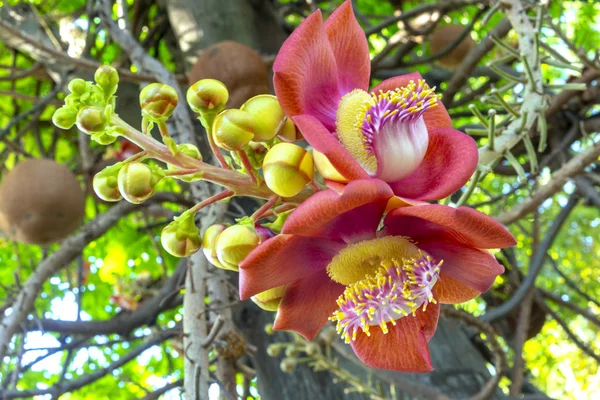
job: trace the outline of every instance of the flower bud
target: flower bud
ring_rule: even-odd
[[[297,361],[295,359],[291,358],[286,358],[282,360],[280,364],[280,368],[283,372],[290,373],[294,371],[297,365]]]
[[[237,271],[239,265],[251,251],[258,246],[260,239],[253,227],[251,226],[237,224],[229,227],[218,235],[215,246],[218,260],[226,268]]]
[[[161,243],[162,245],[168,253],[176,257],[186,257],[198,251],[201,246],[200,232],[194,221],[194,214],[188,213],[183,213],[180,217],[176,217],[175,220],[165,227],[161,234]]]
[[[80,96],[87,92],[87,82],[80,78],[76,78],[72,80],[71,80],[69,84],[68,83],[68,88],[71,93],[77,96]]]
[[[271,357],[278,357],[281,353],[281,345],[277,343],[273,343],[268,346],[266,350],[267,354]]]
[[[254,121],[249,113],[236,109],[230,109],[222,112],[216,117],[213,123],[213,136],[216,144],[222,148],[231,151],[236,151],[240,150],[250,142],[254,136]]]
[[[99,87],[101,88],[106,95],[112,95],[116,92],[119,81],[119,76],[117,71],[112,66],[104,65],[99,67],[96,71],[94,75],[94,79]]]
[[[201,154],[199,150],[195,145],[187,143],[183,144],[181,144],[177,146],[177,150],[182,153],[190,157],[198,160],[202,160],[203,159]]]
[[[87,134],[91,135],[97,133],[101,133],[105,131],[107,126],[107,121],[105,113],[100,109],[96,107],[87,106],[82,108],[78,113],[76,118],[76,122],[78,129]]]
[[[208,227],[205,231],[202,240],[202,249],[205,256],[210,263],[215,266],[222,269],[227,269],[218,259],[215,245],[219,234],[225,230],[227,226],[223,224],[215,224]]]
[[[198,114],[216,114],[220,112],[224,109],[229,98],[229,94],[226,86],[220,81],[213,79],[203,79],[198,81],[189,88],[186,95],[187,102],[192,110]]]
[[[254,136],[253,141],[262,142],[267,141],[275,137],[284,125],[286,118],[284,113],[276,97],[272,95],[265,94],[256,96],[250,99],[242,105],[241,110],[248,112],[253,117],[254,123]]]
[[[63,106],[56,110],[53,115],[52,120],[55,126],[60,127],[58,128],[67,130],[72,128],[76,121],[77,117],[77,110],[71,107]]]
[[[178,96],[176,90],[165,84],[155,83],[151,83],[142,90],[140,94],[140,107],[141,105],[143,115],[154,121],[164,120],[170,117],[178,103]]]
[[[348,179],[346,178],[338,172],[325,155],[313,149],[313,155],[314,163],[316,168],[319,172],[325,179],[343,183],[347,183]]]
[[[151,197],[154,193],[156,186],[164,176],[164,172],[156,168],[154,169],[147,165],[140,162],[132,162],[123,166],[119,172],[118,177],[118,186],[121,193],[124,198],[131,203],[135,204],[139,204]]]
[[[263,163],[263,172],[266,184],[273,192],[283,197],[291,197],[297,194],[312,180],[314,175],[313,166],[313,159],[309,152],[299,146],[288,143],[279,143],[271,148],[265,157]]]
[[[319,345],[317,343],[313,342],[308,342],[304,350],[307,355],[312,356],[313,356],[319,353],[321,349]]]
[[[273,324],[271,323],[269,323],[265,325],[264,330],[267,335],[273,335],[275,333]]]
[[[122,196],[118,187],[118,176],[122,163],[118,163],[105,168],[94,176],[92,185],[97,196],[101,199],[108,202],[115,202],[121,200]]]
[[[300,132],[294,124],[290,118],[286,118],[282,128],[281,129],[278,134],[278,138],[285,142],[289,142],[290,143],[298,141],[304,139]]]
[[[284,294],[285,290],[285,285],[283,285],[257,294],[251,298],[253,302],[257,304],[261,308],[267,311],[277,311],[279,305]]]

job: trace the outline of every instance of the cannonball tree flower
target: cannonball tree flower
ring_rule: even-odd
[[[454,208],[436,204],[409,206],[387,210],[395,197],[389,185],[380,179],[353,180],[339,192],[332,190],[318,192],[300,205],[287,219],[280,234],[264,242],[251,252],[240,265],[240,293],[243,300],[270,289],[285,286],[274,325],[275,330],[292,330],[312,340],[329,319],[336,322],[338,331],[363,362],[372,367],[402,371],[423,372],[432,370],[428,344],[436,329],[439,313],[439,304],[453,304],[467,301],[488,290],[504,269],[487,249],[502,248],[514,245],[516,241],[505,228],[491,218],[468,207]]]
[[[274,86],[277,97],[287,116],[291,118],[314,149],[326,156],[337,171],[348,180],[376,177],[389,183],[396,195],[417,200],[437,200],[448,196],[464,185],[476,169],[478,154],[474,140],[461,132],[453,130],[449,115],[433,89],[416,73],[395,77],[384,81],[368,92],[370,73],[370,60],[367,40],[353,14],[351,2],[347,1],[341,6],[323,23],[320,11],[313,13],[298,27],[282,46],[274,64]],[[324,176],[332,181],[337,178]]]

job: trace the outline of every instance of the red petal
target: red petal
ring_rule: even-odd
[[[324,183],[327,188],[336,192],[340,194],[342,193],[346,185],[346,183],[342,183],[330,180],[324,179]]]
[[[385,234],[407,236],[417,241],[429,241],[436,240],[456,242],[472,247],[486,249],[512,247],[516,244],[515,239],[507,229],[490,217],[468,207],[461,207],[455,208],[437,204],[431,204],[422,206],[404,207],[390,211],[385,219],[386,229]]]
[[[494,256],[488,252],[476,249],[461,244],[446,242],[439,242],[422,242],[418,243],[418,247],[425,251],[438,261],[443,259],[443,264],[441,267],[441,273],[445,276],[452,278],[482,293],[487,291],[493,284],[497,276],[504,272],[504,267],[498,263]]]
[[[388,201],[393,195],[390,188],[385,182],[376,179],[355,180],[346,185],[341,195],[337,191],[328,190],[320,191],[301,204],[288,218],[283,227],[282,233],[306,236],[315,236],[334,239],[340,238],[347,242],[352,242],[375,237],[378,226],[386,208]]]
[[[274,85],[277,98],[286,114],[291,117],[301,114],[311,114],[318,118],[328,129],[335,130],[335,118],[338,102],[343,94],[339,91],[336,60],[331,46],[323,25],[321,13],[317,11],[309,16],[290,36],[282,46],[273,65],[274,75]]]
[[[397,195],[413,199],[424,200],[436,200],[444,198],[459,190],[469,179],[475,171],[478,160],[478,152],[476,143],[471,137],[459,131],[451,129],[436,129],[429,131],[429,145],[425,157],[417,169],[409,176],[399,181],[389,184]]]
[[[426,311],[418,310],[415,316],[410,315],[396,321],[396,327],[388,323],[389,332],[385,335],[378,327],[373,327],[370,337],[360,332],[355,341],[349,342],[360,360],[370,367],[407,372],[428,372],[433,370],[430,359],[428,342],[435,332],[440,311],[439,304],[429,304]]]
[[[240,296],[243,301],[256,294],[275,287],[287,284],[315,273],[320,270],[324,271],[329,262],[346,245],[339,241],[323,239],[317,240],[310,238],[291,235],[278,235],[266,241],[250,253],[240,265]]]
[[[436,298],[439,303],[444,304],[457,304],[468,301],[480,295],[480,292],[453,278],[442,273],[441,277],[435,285]]]
[[[437,106],[426,110],[423,116],[426,125],[429,131],[440,128],[452,128],[452,122],[448,113],[441,101],[438,101]],[[409,74],[399,76],[385,80],[371,90],[375,93],[381,91],[386,91],[407,86],[411,79],[415,81],[423,78],[417,71]]]
[[[368,89],[370,78],[370,54],[366,36],[355,17],[350,0],[346,2],[334,11],[324,24],[325,29],[334,53],[337,64],[338,78],[340,88],[343,93],[347,93],[357,88],[364,90]]]
[[[331,280],[324,270],[292,283],[287,286],[277,314],[274,326],[274,330],[292,330],[302,335],[308,340],[313,340],[328,320],[331,315],[338,307],[336,303],[337,298],[343,293],[345,286]]]
[[[306,140],[312,147],[326,156],[339,173],[350,180],[365,178],[370,177],[367,173],[350,154],[337,139],[318,119],[311,115],[299,115],[292,118],[294,122],[300,130]]]

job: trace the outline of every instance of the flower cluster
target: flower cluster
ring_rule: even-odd
[[[118,75],[111,67],[100,67],[93,82],[72,80],[65,105],[54,114],[54,123],[65,130],[76,126],[100,144],[111,144],[119,135],[140,147],[141,151],[95,175],[93,186],[101,200],[140,203],[152,197],[162,179],[175,178],[186,182],[206,180],[227,188],[191,207],[163,229],[161,240],[165,250],[182,258],[201,250],[214,267],[239,272],[241,299],[252,298],[259,307],[277,312],[274,329],[294,330],[311,341],[328,321],[335,321],[339,333],[362,361],[373,367],[421,373],[432,369],[427,346],[436,329],[440,305],[464,302],[488,290],[503,269],[488,250],[515,245],[514,237],[501,225],[473,209],[427,203],[450,195],[462,187],[477,168],[477,147],[470,137],[454,129],[439,96],[418,73],[391,78],[369,91],[370,59],[366,40],[348,0],[324,22],[319,11],[308,17],[285,42],[274,64],[275,95],[261,95],[250,98],[238,109],[227,109],[228,90],[219,80],[203,79],[190,87],[185,98],[206,130],[208,141],[219,167],[204,162],[199,149],[190,143],[177,144],[170,135],[167,122],[179,105],[177,91],[166,84],[152,83],[141,90],[142,130],[137,130],[120,119],[114,109]],[[253,215],[237,220],[235,224],[219,223],[206,228],[202,236],[194,216],[204,207],[236,196],[250,196],[267,200]],[[293,143],[305,138],[312,149]],[[151,135],[156,125],[161,141]]]

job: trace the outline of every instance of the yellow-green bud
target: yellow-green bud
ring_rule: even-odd
[[[131,203],[135,204],[139,204],[151,197],[154,193],[156,186],[164,176],[164,172],[158,169],[153,169],[149,166],[140,162],[131,162],[122,167],[118,175],[118,186],[121,193],[124,198]]]
[[[72,80],[71,80],[69,84],[68,83],[68,88],[71,93],[77,96],[80,96],[84,94],[87,90],[87,86],[86,81],[80,78],[76,78]]]
[[[151,83],[142,90],[140,94],[140,105],[142,109],[142,113],[150,119],[155,121],[164,120],[170,117],[178,103],[178,96],[176,90],[165,84],[155,83]]]
[[[292,143],[303,139],[302,135],[294,124],[291,119],[287,118],[286,119],[281,129],[278,134],[278,138],[285,142]]]
[[[273,335],[275,333],[273,324],[271,323],[269,323],[265,325],[264,330],[267,335]]]
[[[265,94],[256,96],[248,100],[240,109],[247,112],[253,117],[254,123],[254,136],[253,141],[258,142],[268,141],[277,135],[283,127],[286,120],[285,115],[276,97],[272,95]]]
[[[76,122],[78,129],[87,134],[93,135],[91,134],[101,133],[105,131],[107,126],[107,120],[104,111],[96,107],[87,106],[82,108],[78,113],[76,118]]]
[[[288,357],[293,357],[297,356],[299,352],[297,348],[294,346],[287,346],[285,349],[285,355]]]
[[[224,109],[229,98],[229,93],[226,86],[220,81],[213,79],[203,79],[198,81],[189,88],[186,95],[187,102],[192,110],[198,114],[216,114],[220,112]]]
[[[216,244],[217,238],[221,232],[222,232],[228,227],[223,224],[215,224],[208,227],[205,231],[202,240],[202,249],[205,256],[210,263],[215,266],[222,269],[227,269],[218,259],[216,249]]]
[[[347,183],[348,179],[341,175],[325,155],[313,149],[313,156],[315,167],[324,178],[330,180],[343,183]]]
[[[271,148],[268,152],[263,161],[263,172],[266,184],[276,194],[283,197],[292,197],[299,193],[308,183],[312,181],[314,174],[313,159],[309,152],[297,145],[288,143],[279,143]]]
[[[116,92],[119,81],[119,77],[118,73],[115,68],[107,65],[99,66],[94,75],[94,79],[99,87],[102,88],[103,92],[107,95],[112,95]]]
[[[240,150],[250,142],[254,136],[254,122],[252,116],[246,112],[236,109],[230,109],[222,112],[216,117],[213,123],[213,136],[216,144],[222,148],[231,151],[236,151]]]
[[[297,361],[295,359],[291,358],[285,358],[281,361],[280,366],[280,368],[283,372],[290,373],[294,371],[297,365]]]
[[[307,355],[312,356],[318,354],[320,351],[320,346],[316,343],[312,342],[308,342],[304,350]]]
[[[218,260],[226,268],[237,271],[239,269],[239,265],[251,251],[258,246],[260,239],[253,226],[249,226],[237,224],[229,227],[218,235],[215,246]]]
[[[77,110],[71,107],[63,106],[56,110],[53,115],[52,120],[55,126],[59,127],[59,128],[67,130],[72,128],[76,121],[77,117]]]
[[[201,154],[199,150],[195,145],[187,143],[183,144],[181,144],[177,146],[177,150],[182,153],[190,157],[198,160],[202,160],[203,159]]]
[[[93,188],[97,196],[101,199],[108,202],[115,202],[121,200],[122,196],[118,187],[118,176],[122,163],[119,163],[105,168],[94,176],[93,181]]]
[[[251,298],[253,302],[257,304],[261,308],[267,311],[277,311],[278,308],[285,291],[285,285],[284,285],[259,293]]]
[[[271,357],[278,357],[281,353],[281,345],[276,343],[273,343],[268,346],[266,350],[267,354]]]
[[[192,214],[185,213],[164,228],[161,234],[161,243],[162,245],[168,253],[176,257],[186,257],[196,252],[200,249],[201,243],[200,232],[194,222],[194,215]]]

